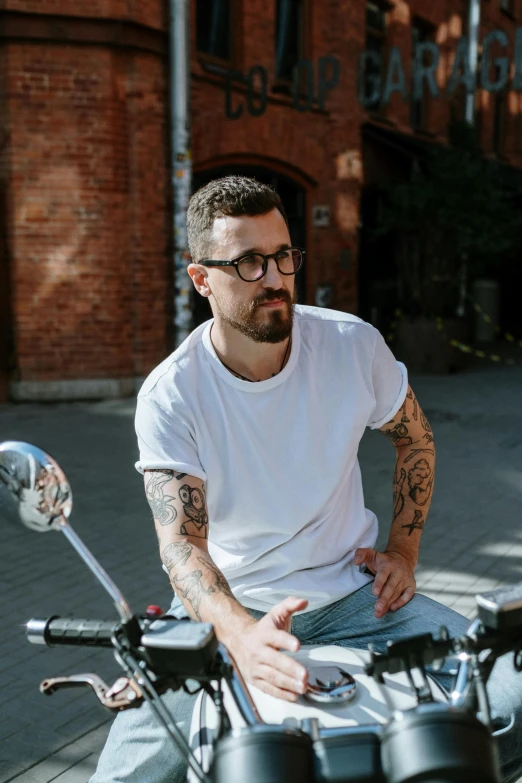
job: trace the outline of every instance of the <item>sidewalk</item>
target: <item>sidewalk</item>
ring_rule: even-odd
[[[419,590],[469,616],[473,613],[475,592],[522,580],[522,408],[522,368],[484,365],[461,375],[411,378],[411,383],[433,427],[437,446],[438,465],[435,498],[423,539],[418,575]],[[2,523],[3,559],[0,586],[3,598],[0,615],[4,631],[0,645],[0,783],[85,783],[92,772],[112,719],[89,692],[66,691],[49,698],[39,694],[38,685],[43,677],[93,670],[109,681],[119,673],[109,651],[86,651],[63,648],[50,650],[29,645],[24,639],[23,624],[29,618],[58,614],[115,619],[115,608],[63,537],[53,532],[43,535]],[[133,467],[136,451],[133,427],[133,400],[80,404],[0,406],[0,440],[24,440],[38,444],[58,459],[71,481],[74,497],[72,524],[122,590],[136,612],[153,602],[166,607],[170,600],[170,585],[160,568],[152,522],[139,477]],[[384,540],[391,514],[392,447],[380,433],[368,432],[361,445],[360,455],[367,505],[378,514]]]

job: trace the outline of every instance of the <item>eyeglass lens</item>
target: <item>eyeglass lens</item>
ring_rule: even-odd
[[[260,279],[264,274],[265,259],[263,255],[257,254],[253,254],[244,258],[238,263],[237,268],[239,274],[242,279],[246,281],[254,281]],[[278,268],[281,274],[285,274],[289,275],[294,274],[299,270],[302,262],[302,254],[300,250],[291,247],[290,249],[281,251],[274,256]]]

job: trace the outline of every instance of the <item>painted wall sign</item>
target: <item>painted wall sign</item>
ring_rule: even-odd
[[[438,86],[436,75],[441,56],[440,47],[435,42],[420,42],[413,48],[409,84],[401,50],[395,46],[388,51],[386,64],[378,52],[367,50],[360,55],[358,62],[358,99],[365,108],[388,104],[393,94],[398,93],[405,100],[420,100],[427,92],[435,99],[443,94],[452,97],[461,84],[469,93],[478,87],[488,92],[500,92],[506,89],[522,91],[522,26],[516,30],[513,52],[509,51],[509,38],[503,30],[493,30],[486,35],[482,43],[482,56],[479,69],[475,80],[468,61],[468,39],[462,36],[457,42],[452,70],[443,89]],[[329,93],[340,83],[340,62],[335,56],[328,55],[321,58],[315,63],[308,59],[301,60],[295,67],[291,89],[292,105],[298,112],[324,111]],[[225,83],[225,108],[228,119],[239,119],[245,111],[254,116],[261,116],[267,109],[269,87],[267,71],[262,65],[252,66],[246,75],[238,71],[227,71]],[[246,86],[246,92],[234,99],[232,86],[238,82]]]
[[[311,60],[305,59],[301,60],[294,69],[294,75],[291,90],[293,107],[298,111],[303,112],[311,111],[314,107],[325,111],[328,93],[338,84],[340,73],[339,59],[328,55],[319,59],[316,67]],[[243,114],[245,110],[253,116],[259,116],[264,113],[267,107],[268,89],[268,72],[263,66],[254,66],[245,74],[235,70],[227,71],[225,82],[225,109],[227,118],[234,120],[239,119]],[[233,100],[233,85],[238,82],[246,86],[246,94]]]

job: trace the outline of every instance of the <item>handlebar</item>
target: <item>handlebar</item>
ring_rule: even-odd
[[[88,646],[109,648],[113,646],[112,639],[119,626],[119,622],[82,619],[64,618],[53,616],[47,619],[31,619],[26,626],[26,634],[29,641],[34,644],[42,644],[50,647],[59,645],[80,646]]]

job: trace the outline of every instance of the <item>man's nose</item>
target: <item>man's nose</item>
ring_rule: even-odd
[[[276,264],[275,259],[271,258],[268,261],[267,268],[266,272],[263,278],[264,286],[268,288],[279,288],[283,287],[283,277],[279,271]]]

